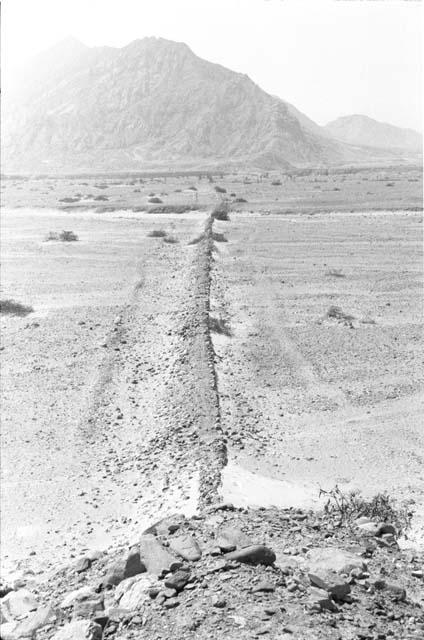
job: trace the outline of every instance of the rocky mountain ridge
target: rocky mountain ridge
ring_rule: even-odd
[[[265,92],[248,77],[197,57],[187,45],[159,38],[143,38],[121,48],[105,47],[88,47],[73,39],[68,39],[38,56],[30,67],[16,79],[14,88],[6,89],[3,101],[2,144],[4,172],[45,172],[135,170],[176,167],[212,167],[229,168],[238,166],[267,169],[374,160],[384,156],[381,151],[357,148],[336,140],[291,105]]]
[[[337,119],[327,124],[324,128],[330,135],[342,141],[350,144],[371,146],[384,149],[401,149],[413,151],[418,151],[422,150],[422,135],[416,131],[410,129],[397,127],[387,123],[381,122],[364,115],[348,115]]]

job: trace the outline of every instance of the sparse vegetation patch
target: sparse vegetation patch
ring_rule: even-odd
[[[155,229],[153,230],[147,234],[149,236],[147,237],[159,238],[163,238],[167,236],[167,232],[165,230],[161,229]]]
[[[229,210],[228,203],[224,202],[222,202],[216,206],[212,212],[212,218],[223,221],[228,221],[229,219]]]
[[[46,242],[50,241],[73,242],[80,240],[77,235],[72,231],[68,231],[64,230],[60,232],[54,232],[50,231],[45,238]]]
[[[5,315],[25,316],[34,311],[34,309],[30,306],[24,305],[11,299],[0,300],[0,314]]]

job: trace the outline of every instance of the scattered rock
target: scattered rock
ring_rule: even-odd
[[[309,574],[309,578],[312,585],[328,592],[335,600],[342,600],[350,593],[351,589],[350,585],[339,577],[336,573],[320,576],[310,573]]]
[[[33,637],[33,636],[37,630],[54,621],[56,617],[51,606],[44,606],[37,609],[37,611],[31,614],[19,623],[16,626],[13,631],[13,637],[16,638]],[[0,636],[4,639],[3,632]]]
[[[359,568],[365,571],[367,567],[362,558],[353,553],[341,550],[337,548],[329,547],[323,547],[321,548],[311,549],[307,554],[307,562],[310,572],[314,574],[319,574],[323,572],[332,572],[349,574],[354,568]]]
[[[140,547],[140,555],[148,572],[157,576],[161,576],[168,572],[177,570],[182,566],[182,562],[175,559],[151,533],[146,535],[142,536],[139,547]]]
[[[89,620],[76,620],[78,621],[73,621],[60,628],[53,637],[53,640],[101,640],[102,636],[102,627],[98,624]]]
[[[91,567],[91,561],[88,557],[84,557],[79,559],[75,566],[75,570],[77,573],[81,573],[87,570]]]
[[[141,560],[139,550],[135,547],[133,547],[126,558],[119,562],[114,564],[110,569],[105,580],[106,585],[117,585],[124,579],[137,575],[146,571],[146,566]]]
[[[150,592],[152,588],[160,589],[158,582],[151,575],[142,574],[123,581],[118,586],[115,593],[115,598],[121,608],[133,611],[140,608],[144,603],[151,599]]]
[[[216,608],[225,608],[227,603],[225,599],[217,595],[214,595],[212,598],[212,606]]]
[[[104,603],[102,597],[97,598],[80,600],[75,602],[73,606],[73,612],[72,617],[74,620],[79,619],[92,619],[104,613]]]
[[[263,592],[274,592],[275,590],[275,586],[274,584],[266,580],[261,582],[252,589],[252,593]]]
[[[9,592],[1,601],[1,612],[5,620],[9,622],[17,620],[26,616],[32,611],[37,610],[37,599],[30,591],[24,588],[18,590]]]
[[[196,540],[191,536],[186,534],[171,538],[170,547],[176,554],[180,556],[184,559],[188,561],[196,561],[200,559],[201,555],[201,551],[199,546]]]
[[[384,591],[391,595],[395,600],[400,601],[406,601],[406,590],[398,585],[393,583],[387,583],[385,580],[379,579],[373,582],[372,585],[374,589]]]
[[[336,604],[332,601],[329,595],[326,591],[313,587],[310,592],[309,597],[309,602],[312,608],[319,610],[327,610],[331,612],[337,612],[338,608]]]
[[[77,602],[90,599],[96,595],[93,587],[89,586],[85,586],[77,590],[75,590],[66,595],[59,607],[65,609],[73,606]]]
[[[190,573],[188,571],[184,571],[180,569],[174,573],[166,577],[164,582],[166,587],[174,589],[178,592],[183,590],[188,581],[190,577]]]
[[[233,560],[245,563],[256,564],[272,565],[276,558],[275,553],[270,549],[263,545],[253,545],[232,552],[225,555],[226,560]]]

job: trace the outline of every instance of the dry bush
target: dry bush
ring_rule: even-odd
[[[227,238],[225,237],[223,233],[213,232],[212,235],[214,241],[219,242],[228,242]]]
[[[241,197],[237,197],[239,198],[235,198],[234,202],[237,203],[246,203],[247,201],[247,200]]]
[[[163,238],[167,236],[167,232],[165,230],[161,229],[155,229],[148,233],[148,237],[159,238]]]
[[[196,187],[192,185],[193,186],[189,186],[188,189],[189,190],[193,191],[197,191],[197,188]]]
[[[59,240],[63,242],[71,242],[78,241],[78,236],[72,231],[68,231],[64,230],[59,233]]]
[[[229,207],[227,202],[222,202],[216,206],[212,212],[212,218],[215,219],[223,221],[228,221],[229,219]]]
[[[275,180],[271,182],[271,185],[274,186],[281,186],[282,184],[283,183],[279,180]]]
[[[209,327],[210,331],[216,333],[227,336],[227,337],[231,337],[232,333],[227,321],[222,318],[218,318],[211,316],[209,318]]]
[[[20,316],[25,316],[34,311],[34,310],[31,306],[27,306],[15,301],[11,299],[0,300],[0,314]]]
[[[326,273],[325,275],[328,276],[333,277],[344,278],[346,277],[344,273],[339,269],[329,269]]]
[[[179,241],[176,237],[172,236],[167,236],[163,238],[163,242],[170,244],[175,244],[179,242]]]
[[[194,238],[188,242],[188,245],[194,245],[199,243],[200,242],[205,238],[205,234],[203,233],[198,236]]]
[[[161,204],[163,202],[159,197],[153,196],[148,198],[148,202],[154,204]]]
[[[163,205],[161,206],[157,206],[149,208],[147,212],[154,214],[162,214],[173,213],[180,214],[185,213],[191,211],[197,211],[204,207],[192,205]],[[142,207],[140,210],[144,210]],[[133,209],[134,212],[137,209]]]
[[[215,186],[214,188],[217,193],[227,193],[226,189],[222,187],[218,186]]]
[[[352,324],[355,319],[352,315],[346,313],[339,307],[335,306],[331,306],[326,313],[326,317],[329,318],[335,319],[344,323],[352,327]]]
[[[334,489],[327,491],[320,489],[319,496],[327,496],[327,501],[323,509],[328,515],[337,517],[340,521],[352,522],[361,517],[365,516],[377,522],[390,523],[394,525],[399,532],[405,531],[409,526],[412,514],[406,506],[396,506],[393,501],[387,493],[379,493],[369,500],[363,497],[359,491],[354,491],[344,494],[337,485]]]

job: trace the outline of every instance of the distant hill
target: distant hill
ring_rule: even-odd
[[[386,123],[380,122],[364,115],[352,115],[339,118],[325,125],[325,130],[334,137],[344,142],[356,145],[364,145],[377,148],[388,149],[402,149],[412,151],[420,151],[422,148],[422,135],[412,129],[400,128]]]
[[[40,54],[4,93],[2,107],[2,171],[7,172],[113,171],[192,166],[229,168],[238,166],[267,169],[375,159],[375,152],[353,147],[334,139],[326,129],[320,127],[291,105],[265,92],[246,76],[199,58],[184,44],[158,38],[137,40],[122,48],[104,47],[91,48],[71,38]]]

